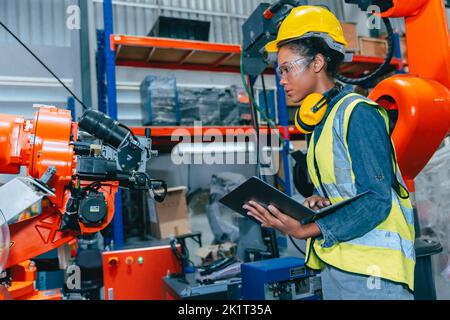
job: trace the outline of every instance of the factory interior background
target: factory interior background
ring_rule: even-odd
[[[99,33],[104,27],[103,0],[0,0],[0,19],[43,61],[48,65],[77,96],[82,97],[84,103],[95,108],[100,105],[98,76],[99,60],[98,53]],[[175,232],[201,234],[202,247],[192,238],[186,240],[192,265],[199,265],[219,254],[228,254],[234,250],[243,255],[236,244],[245,241],[253,241],[253,226],[242,226],[238,215],[223,206],[216,208],[217,202],[214,197],[224,195],[228,188],[255,175],[255,165],[199,164],[173,164],[173,146],[158,148],[159,153],[148,162],[146,170],[151,178],[166,181],[171,199],[180,205],[178,197],[185,199],[177,209],[178,218]],[[262,1],[254,0],[113,0],[113,17],[114,34],[144,37],[154,34],[161,17],[207,22],[206,42],[241,45],[243,40],[242,26]],[[217,98],[217,94],[243,94],[244,90],[239,73],[173,69],[169,68],[146,68],[118,65],[116,69],[117,120],[131,128],[148,126],[145,90],[159,81],[161,88],[175,84],[181,95],[197,94],[205,96],[204,103]],[[68,92],[13,38],[0,27],[0,114],[22,115],[25,119],[32,119],[36,111],[32,105],[49,105],[64,109],[72,102]],[[450,299],[450,142],[448,136],[428,165],[416,179],[416,200],[423,235],[441,242],[444,251],[432,257],[433,274],[438,299]],[[154,205],[145,194],[122,190],[123,243],[120,247],[114,241],[108,243],[107,249],[133,249],[166,242],[175,231],[153,226]],[[365,39],[374,36],[366,26],[367,16],[355,5],[345,3],[341,0],[326,1],[310,0],[309,4],[327,6],[340,20],[353,28],[358,46],[358,37]],[[240,102],[228,117],[218,115],[217,124],[228,126],[250,125],[250,115],[245,102]],[[267,75],[264,84],[259,79],[255,85],[255,95],[262,104],[263,85],[274,100],[277,88],[276,77]],[[279,233],[278,242],[281,255],[303,257],[290,241]],[[82,248],[106,248],[101,233],[80,240],[78,246]],[[43,272],[38,274],[37,284],[47,290],[62,277]],[[393,28],[404,40],[405,28],[403,19],[392,19]],[[161,127],[177,123],[154,110],[152,116],[159,119]],[[132,60],[148,53],[123,50],[121,58]],[[203,117],[205,127],[210,119],[215,126],[213,112],[206,105]],[[293,197],[299,201],[304,200],[290,176]],[[292,142],[294,150],[305,150],[306,143],[301,139]],[[76,119],[83,114],[82,106],[75,101],[73,111]],[[5,184],[13,179],[16,175],[0,174],[0,184]],[[186,117],[181,120],[180,127],[191,125],[195,119]],[[159,215],[166,210],[174,209],[169,202],[168,208],[158,207]],[[296,245],[305,250],[305,241],[298,240]],[[295,160],[290,156],[287,165],[293,167]],[[379,47],[366,49],[378,54]],[[100,289],[100,298],[105,298],[105,292]],[[38,206],[29,214],[40,212]],[[447,19],[450,19],[450,9],[447,7]],[[191,153],[201,152],[192,148]],[[161,54],[175,54],[169,51]]]

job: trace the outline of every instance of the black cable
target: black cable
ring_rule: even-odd
[[[39,62],[61,85],[69,92],[76,101],[80,103],[84,110],[90,109],[73,93],[47,65],[20,40],[4,23],[0,21],[0,25],[14,38]]]
[[[190,256],[189,250],[185,242],[184,243],[180,242],[175,238],[170,241],[170,245],[173,253],[180,263],[182,267],[182,274],[184,274],[184,268],[190,265],[195,268],[196,268],[195,263],[189,258]],[[177,248],[177,244],[181,244],[180,245],[181,252],[179,252]]]
[[[364,77],[357,79],[349,78],[339,74],[338,73],[336,77],[339,81],[353,85],[363,85],[367,83],[370,83],[382,75],[390,64],[394,55],[395,38],[393,29],[389,18],[383,18],[383,23],[384,21],[388,34],[388,53],[386,58],[383,64],[378,67],[375,71],[368,75]]]
[[[301,253],[306,257],[306,253],[298,247],[298,245],[296,244],[291,236],[289,236],[289,238],[291,242],[297,250]]]
[[[270,119],[269,114],[269,108],[268,101],[267,92],[264,75],[262,72],[261,77],[262,85],[263,89],[263,93],[265,102],[266,110],[266,116],[269,120]],[[267,122],[267,141],[266,141],[269,148],[271,148],[271,130],[269,122]]]
[[[256,142],[257,170],[256,174],[259,178],[261,177],[260,162],[260,154],[259,150],[260,146],[260,130],[259,128],[258,113],[255,107],[252,108],[253,125],[256,132]],[[254,87],[251,81],[250,76],[249,78],[250,90],[253,97],[254,95]]]

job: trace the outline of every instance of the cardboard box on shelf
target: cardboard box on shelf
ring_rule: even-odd
[[[385,58],[387,54],[388,48],[388,43],[386,39],[373,38],[369,37],[361,37],[359,38],[360,48],[360,54],[363,56],[374,57]]]
[[[158,239],[166,239],[172,236],[177,236],[191,233],[191,228],[189,218],[189,212],[185,195],[187,188],[183,186],[179,187],[171,188],[168,189],[166,199],[161,203],[156,203],[153,199],[149,199],[148,203],[149,205],[150,223],[151,235]]]
[[[357,25],[354,23],[342,22],[341,24],[343,29],[344,35],[345,38],[348,43],[348,47],[346,50],[350,52],[358,52],[359,50],[359,44],[357,30]]]
[[[403,34],[401,35],[400,36],[400,46],[402,57],[405,61],[407,60],[408,56],[407,44],[406,40],[406,36]],[[382,39],[388,40],[388,35],[385,33],[380,36],[381,40]]]

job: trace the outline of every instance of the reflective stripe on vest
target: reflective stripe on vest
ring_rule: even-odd
[[[323,248],[324,240],[308,240],[306,261],[308,266],[314,269],[322,269],[324,262],[341,270],[369,276],[376,276],[396,282],[404,283],[413,291],[414,285],[415,251],[414,246],[415,235],[414,228],[414,217],[411,203],[409,199],[401,199],[392,188],[392,205],[388,218],[376,228],[359,238],[337,244],[330,248]],[[348,151],[347,136],[348,126],[351,114],[356,106],[362,102],[375,106],[379,105],[365,97],[353,93],[347,95],[336,103],[325,122],[321,135],[315,145],[313,134],[307,156],[308,167],[312,182],[322,197],[327,195],[333,204],[340,202],[357,194],[354,173],[352,169],[352,160]],[[377,108],[386,125],[386,129],[389,130],[389,121],[385,109]],[[399,180],[403,185],[403,181],[395,157],[392,162],[393,168],[396,172]],[[315,171],[314,162],[314,152],[316,152],[316,159],[321,178],[321,184]]]

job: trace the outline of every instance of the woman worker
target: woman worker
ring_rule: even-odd
[[[312,133],[307,156],[308,170],[316,191],[314,196],[306,199],[305,204],[314,209],[322,208],[366,192],[362,197],[314,223],[304,225],[270,205],[267,210],[252,201],[243,206],[249,214],[268,228],[274,228],[297,239],[307,239],[306,263],[309,268],[321,271],[323,294],[324,299],[338,300],[343,299],[368,299],[413,300],[415,259],[414,241],[415,237],[413,213],[411,203],[397,164],[395,152],[389,133],[387,112],[369,99],[345,89],[336,81],[335,77],[344,58],[346,43],[340,23],[332,13],[322,7],[312,6],[301,6],[292,10],[281,26],[276,40],[265,46],[268,53],[278,53],[278,73],[287,95],[291,100],[302,104],[296,115],[296,125],[303,132]]]

